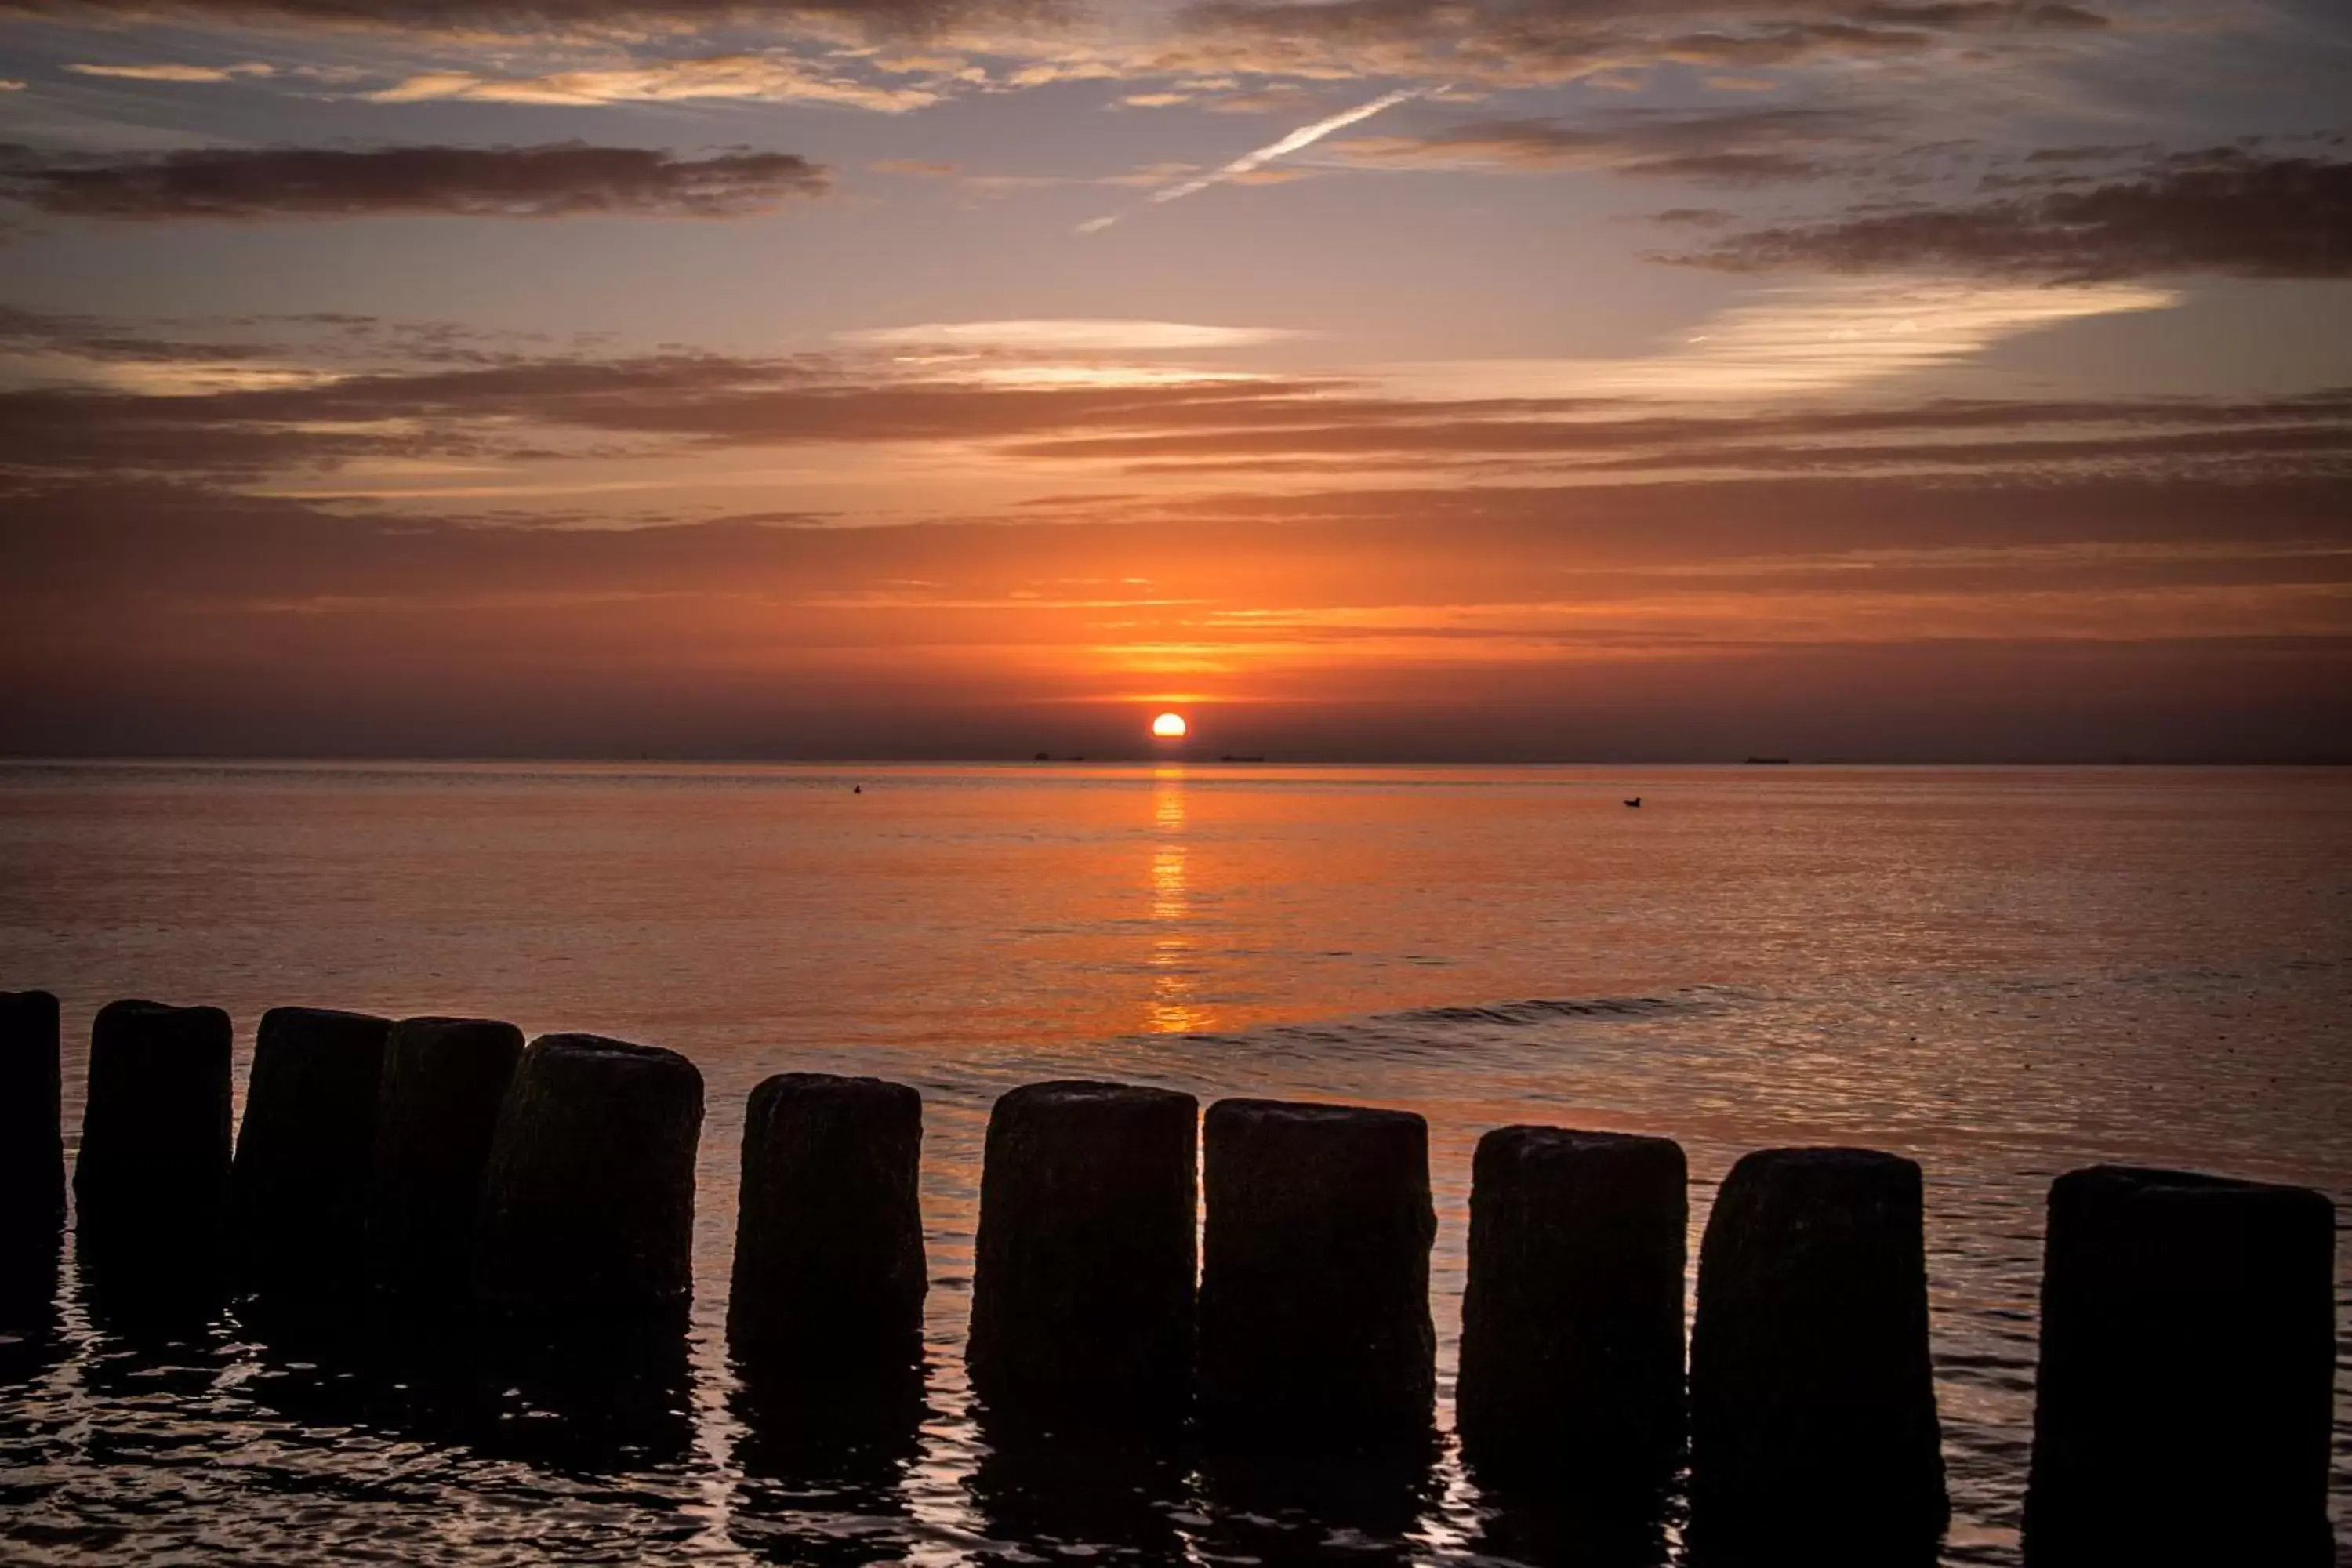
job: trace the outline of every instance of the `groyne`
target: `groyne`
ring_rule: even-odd
[[[383,1299],[455,1335],[523,1346],[544,1364],[639,1365],[662,1388],[681,1378],[703,1083],[690,1060],[663,1048],[575,1034],[524,1038],[506,1023],[277,1008],[261,1020],[242,1125],[230,1138],[230,1020],[220,1010],[131,1001],[98,1013],[73,1188],[76,1255],[94,1313],[128,1318],[208,1306],[233,1293],[289,1321],[362,1321],[350,1304]],[[1643,1515],[1684,1486],[1694,1563],[1930,1562],[1948,1513],[1931,1363],[1922,1172],[1908,1159],[1864,1149],[1769,1149],[1748,1153],[1720,1184],[1699,1249],[1695,1313],[1686,1313],[1687,1165],[1669,1139],[1519,1125],[1487,1131],[1473,1161],[1457,1431],[1478,1484],[1566,1500],[1583,1516]],[[1428,1265],[1435,1231],[1424,1121],[1395,1109],[1191,1096],[1140,1085],[1055,1080],[1001,1096],[985,1139],[968,1359],[981,1424],[1007,1456],[1146,1474],[1178,1433],[1215,1485],[1244,1486],[1251,1454],[1304,1451],[1367,1473],[1412,1463],[1440,1440]],[[2050,1191],[2025,1553],[2033,1568],[2233,1561],[2315,1568],[2334,1559],[2326,1510],[2336,1352],[2333,1205],[2318,1192],[2194,1173],[2100,1165],[2062,1175]],[[727,1333],[749,1405],[788,1412],[795,1443],[919,1399],[925,1264],[919,1198],[923,1105],[915,1089],[872,1079],[791,1072],[761,1082],[747,1107]],[[0,994],[0,1331],[51,1310],[66,1222],[59,1008],[45,992]]]

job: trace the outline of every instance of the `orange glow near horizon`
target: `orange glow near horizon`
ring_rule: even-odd
[[[1156,739],[1176,740],[1184,738],[1190,729],[1187,721],[1181,714],[1172,711],[1164,711],[1153,719],[1150,731]]]

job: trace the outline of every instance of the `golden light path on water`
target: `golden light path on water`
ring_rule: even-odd
[[[1156,768],[1153,780],[1154,845],[1150,868],[1150,912],[1154,926],[1151,952],[1153,993],[1146,1028],[1159,1034],[1183,1034],[1214,1029],[1214,1013],[1194,1005],[1192,942],[1185,924],[1191,913],[1185,840],[1185,774],[1181,765]]]

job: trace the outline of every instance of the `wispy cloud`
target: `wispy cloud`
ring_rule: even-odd
[[[267,78],[275,74],[275,68],[268,63],[249,61],[220,67],[171,62],[146,64],[68,64],[65,68],[70,73],[89,77],[154,82],[186,83],[221,83],[249,77]]]
[[[927,88],[867,81],[815,68],[782,50],[641,62],[533,75],[507,76],[452,68],[415,74],[365,96],[372,101],[395,104],[446,100],[557,107],[712,100],[824,103],[896,113],[926,107],[939,100],[939,92]]]
[[[1150,205],[1163,204],[1194,195],[1214,185],[1247,176],[1271,162],[1304,149],[1331,134],[1406,101],[1444,89],[1441,87],[1396,89],[1372,100],[1307,125],[1207,173],[1156,190],[1147,199]],[[1076,231],[1083,234],[1097,233],[1118,222],[1124,214],[1113,214],[1078,224]]]
[[[835,333],[837,341],[873,346],[940,348],[974,352],[991,350],[1057,353],[1095,352],[1181,351],[1255,346],[1300,335],[1286,329],[1225,326],[1141,320],[1053,319],[991,321],[934,322],[901,327],[856,330]]]
[[[1639,359],[1579,361],[1531,359],[1444,363],[1396,367],[1386,384],[1421,395],[1484,397],[1601,396],[1717,402],[1809,396],[1965,366],[2000,342],[2080,319],[2169,309],[2181,298],[2171,289],[2122,283],[2055,288],[1985,285],[1954,279],[1889,282],[1847,280],[1769,290],[1725,310]]]
[[[1370,167],[1531,172],[1592,169],[1629,176],[1670,177],[1735,185],[1808,179],[1825,173],[1825,159],[1878,150],[1890,139],[1885,113],[1849,106],[1661,111],[1644,108],[1589,116],[1575,125],[1547,119],[1489,119],[1454,126],[1431,134],[1360,137],[1336,143],[1328,150],[1350,163]]]

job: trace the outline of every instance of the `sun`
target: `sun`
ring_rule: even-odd
[[[1187,734],[1189,726],[1184,717],[1179,713],[1168,710],[1155,717],[1151,724],[1151,732],[1156,739],[1181,739]]]

